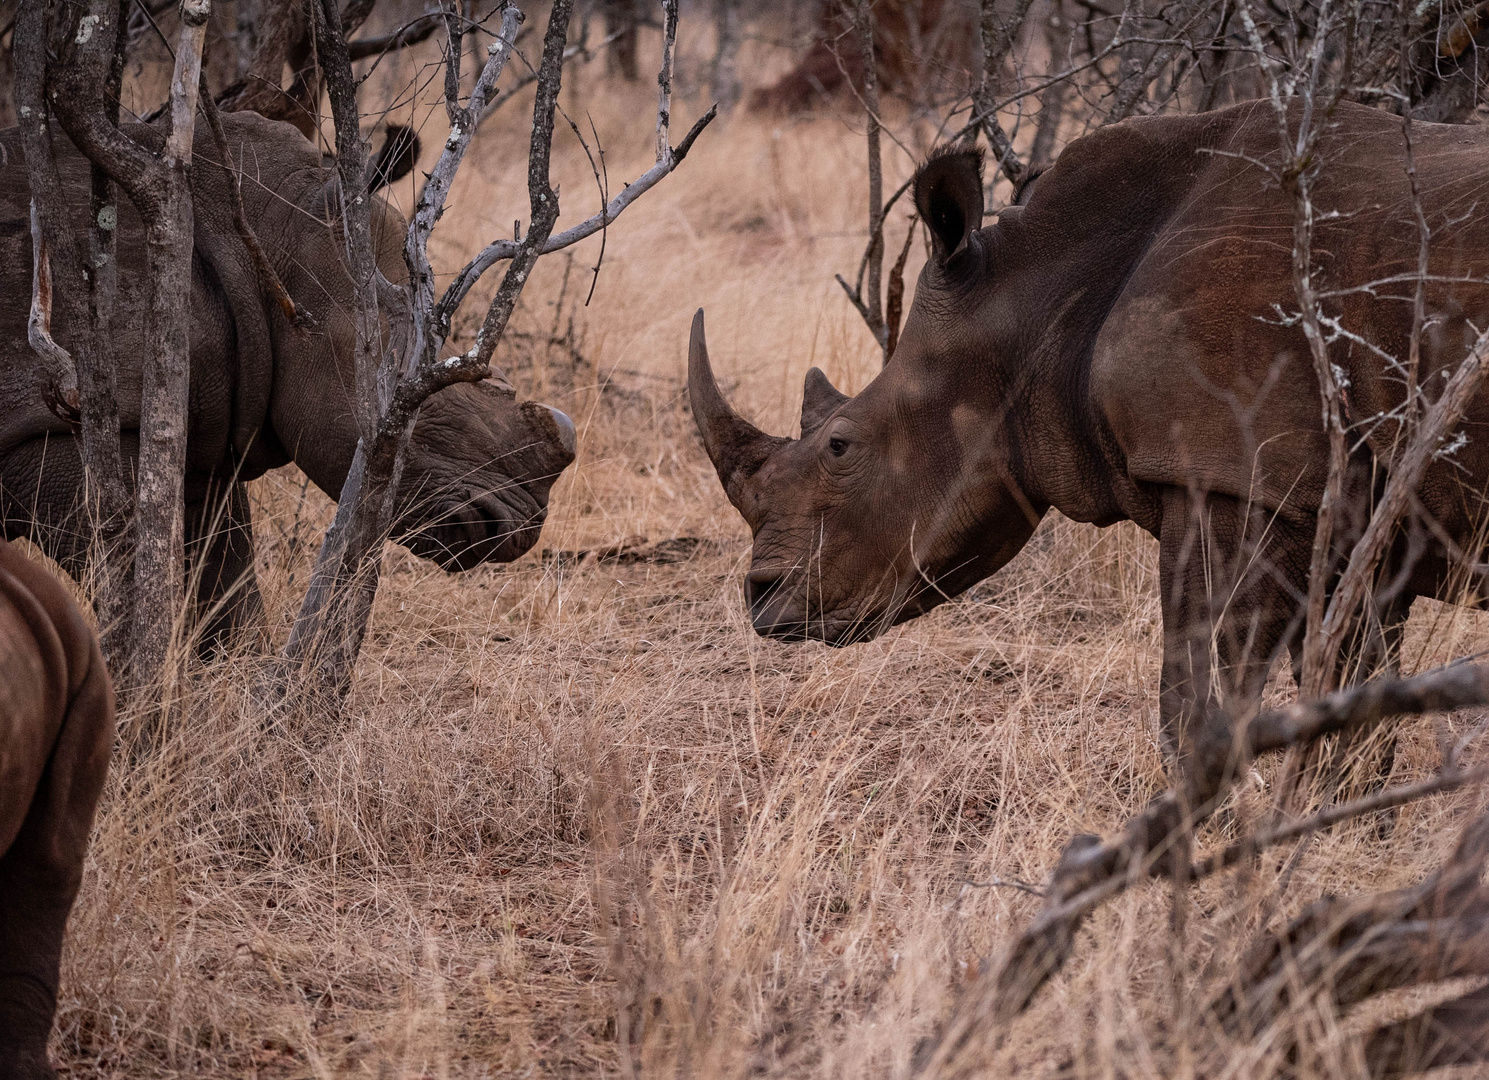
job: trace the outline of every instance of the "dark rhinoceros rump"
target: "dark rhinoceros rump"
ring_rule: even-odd
[[[717,390],[697,317],[689,362],[694,416],[728,495],[754,531],[754,552],[745,590],[759,633],[848,644],[926,611],[994,572],[1018,552],[1048,509],[1101,526],[1130,518],[1159,539],[1164,643],[1160,714],[1165,741],[1187,775],[1207,775],[1230,744],[1224,717],[1255,697],[1278,650],[1297,647],[1314,531],[1329,456],[1308,345],[1286,313],[1296,309],[1290,266],[1293,218],[1290,202],[1253,162],[1277,159],[1277,120],[1267,104],[1251,104],[1200,116],[1133,119],[1073,142],[1026,199],[984,229],[980,159],[965,150],[935,155],[916,176],[916,203],[933,244],[895,357],[861,394],[846,399],[815,368],[807,379],[799,440],[767,437],[734,413]],[[1404,384],[1385,356],[1407,357],[1418,243],[1399,118],[1361,106],[1341,106],[1312,198],[1320,216],[1314,243],[1327,314],[1369,342],[1335,341],[1332,357],[1346,378],[1353,452],[1335,559],[1348,553],[1394,460]],[[1489,319],[1489,217],[1482,208],[1482,178],[1489,173],[1489,133],[1480,128],[1415,125],[1416,164],[1432,236],[1421,381],[1431,399]],[[1390,656],[1394,631],[1415,595],[1482,601],[1478,580],[1453,570],[1481,559],[1489,467],[1489,395],[1480,395],[1461,425],[1467,440],[1433,463],[1376,596],[1377,622],[1363,630],[1354,655]],[[1357,288],[1396,276],[1394,287]]]
[[[242,112],[222,117],[235,162],[241,162],[246,213],[283,284],[311,322],[298,329],[261,293],[253,264],[233,224],[227,173],[208,134],[199,132],[191,175],[195,225],[191,296],[191,373],[186,485],[187,534],[200,580],[199,605],[219,605],[214,630],[250,619],[260,604],[253,577],[251,524],[241,483],[294,460],[326,494],[337,498],[355,452],[352,289],[341,255],[334,170],[294,127]],[[425,402],[414,430],[400,493],[396,538],[451,571],[518,557],[535,543],[545,515],[550,487],[574,455],[574,426],[560,411],[518,400],[504,380],[450,387]],[[27,342],[26,326],[32,270],[26,169],[17,132],[0,133],[0,269],[0,518],[5,536],[30,536],[74,575],[83,569],[92,535],[77,434],[51,412],[39,393],[38,364]],[[143,231],[126,199],[119,206],[119,297],[109,346],[117,363],[124,451],[131,460],[137,448],[145,289]],[[379,268],[390,281],[403,281],[403,221],[381,198],[371,197]],[[85,213],[89,191],[86,162],[57,136],[69,203]],[[402,329],[392,288],[382,313],[393,341]],[[130,133],[142,142],[160,142],[160,131],[136,125]],[[80,328],[55,325],[55,336],[65,347]]]
[[[113,692],[95,637],[58,581],[11,545],[0,540],[0,1080],[37,1080],[54,1075],[47,1062],[46,1049],[56,1005],[59,960],[66,921],[78,891],[95,808],[105,779],[114,732]]]

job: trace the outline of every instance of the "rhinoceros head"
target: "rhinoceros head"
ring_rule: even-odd
[[[476,384],[456,384],[436,394],[424,406],[415,427],[400,492],[403,506],[395,539],[449,571],[462,571],[486,562],[504,562],[516,559],[536,543],[545,518],[550,488],[575,455],[576,433],[572,421],[557,408],[530,401],[518,402],[510,386],[498,376]]]
[[[399,487],[393,538],[448,571],[464,571],[484,563],[513,561],[535,545],[544,522],[551,488],[575,456],[575,427],[561,411],[537,402],[522,400],[499,372],[477,384],[458,383],[438,391],[422,404],[412,433]],[[282,273],[287,286],[319,318],[319,326],[307,334],[276,321],[273,425],[278,440],[320,488],[337,498],[354,459],[358,434],[354,403],[356,337],[350,281],[343,264],[343,248],[334,228],[300,229],[293,234],[293,258]],[[407,294],[397,284],[406,279],[402,248],[406,228],[403,218],[379,196],[372,196],[374,251],[387,284],[378,286],[380,312],[389,342],[400,341],[411,320]],[[331,176],[300,194],[301,204],[313,219],[334,223],[336,180]],[[308,177],[329,177],[324,169]]]
[[[790,640],[813,638],[841,645],[864,639],[928,610],[996,570],[1024,545],[1044,510],[1025,499],[1013,477],[1010,441],[998,435],[1003,421],[995,385],[969,395],[967,381],[995,377],[984,340],[969,315],[983,303],[988,253],[982,235],[981,161],[975,152],[937,154],[917,175],[916,206],[932,232],[932,250],[897,350],[881,374],[855,398],[846,397],[815,367],[806,376],[799,440],[767,436],[737,414],[724,399],[713,376],[705,342],[702,310],[695,317],[690,345],[689,388],[695,419],[727,495],[754,532],[753,557],[745,588],[753,625],[759,633]]]

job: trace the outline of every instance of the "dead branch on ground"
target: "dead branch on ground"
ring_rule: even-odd
[[[1087,835],[1072,838],[1052,874],[1040,912],[979,978],[921,1057],[919,1075],[940,1076],[958,1073],[964,1055],[995,1044],[1070,956],[1078,929],[1101,904],[1148,878],[1167,874],[1191,882],[1233,866],[1267,847],[1378,810],[1481,781],[1489,770],[1451,768],[1439,776],[1334,809],[1288,829],[1253,836],[1190,865],[1184,855],[1187,839],[1257,755],[1314,743],[1326,735],[1368,729],[1389,718],[1489,704],[1489,666],[1459,663],[1408,679],[1383,679],[1258,716],[1239,729],[1222,771],[1229,779],[1210,803],[1192,808],[1181,789],[1164,794],[1128,823],[1116,840],[1104,842]],[[1488,814],[1469,826],[1455,854],[1435,875],[1411,890],[1353,901],[1326,901],[1271,944],[1258,947],[1242,985],[1249,989],[1211,1004],[1212,1013],[1233,1028],[1256,1032],[1278,1020],[1295,986],[1317,987],[1317,980],[1292,981],[1301,942],[1313,942],[1315,974],[1327,972],[1344,1004],[1430,977],[1433,981],[1455,974],[1489,974],[1489,892],[1476,887],[1489,851]],[[1426,928],[1416,925],[1430,901],[1434,918],[1458,920]],[[1417,948],[1439,940],[1448,951]],[[1368,955],[1359,944],[1374,943]]]

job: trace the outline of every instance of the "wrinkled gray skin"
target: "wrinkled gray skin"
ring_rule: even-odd
[[[1164,648],[1159,714],[1166,745],[1201,800],[1214,787],[1232,747],[1227,719],[1254,701],[1277,652],[1298,647],[1314,529],[1329,463],[1317,382],[1302,332],[1276,315],[1297,309],[1291,272],[1293,208],[1253,161],[1277,160],[1277,119],[1265,103],[1198,116],[1133,119],[1073,142],[1018,206],[984,229],[980,159],[967,151],[938,154],[917,175],[916,204],[934,239],[897,351],[880,376],[851,400],[814,370],[807,376],[799,440],[766,436],[733,412],[721,396],[709,366],[700,311],[689,357],[694,416],[729,497],[754,531],[754,552],[745,592],[760,634],[849,645],[927,611],[995,572],[1020,550],[1048,509],[1098,526],[1131,519],[1158,539]],[[1418,241],[1399,119],[1373,109],[1341,104],[1314,195],[1320,288],[1337,290],[1416,272]],[[1386,662],[1413,596],[1483,602],[1482,558],[1489,468],[1489,391],[1470,405],[1458,443],[1431,465],[1375,596],[1377,621],[1358,638],[1355,659]],[[1432,399],[1489,318],[1489,215],[1483,212],[1489,129],[1415,124],[1416,166],[1432,239],[1421,377]],[[1403,381],[1376,350],[1339,340],[1330,353],[1346,379],[1352,455],[1334,555],[1348,554],[1395,459]],[[1407,358],[1414,287],[1398,284],[1332,297],[1325,310],[1385,353]]]
[[[287,291],[314,322],[308,330],[297,329],[261,295],[249,257],[233,225],[227,178],[205,124],[199,124],[191,176],[196,221],[192,284],[190,424],[185,494],[193,569],[200,569],[199,608],[222,603],[206,632],[209,638],[255,621],[261,606],[253,575],[251,523],[242,483],[293,460],[326,495],[338,497],[356,446],[351,288],[330,216],[334,171],[312,144],[289,125],[240,112],[223,116],[229,145],[244,174],[242,191],[248,217]],[[574,456],[574,426],[560,411],[518,400],[503,380],[449,387],[425,402],[414,431],[405,470],[395,538],[450,571],[515,559],[536,543],[551,486]],[[5,537],[30,537],[76,577],[85,563],[91,527],[82,509],[83,478],[79,436],[49,410],[40,393],[40,368],[26,333],[32,271],[27,178],[18,130],[0,131],[0,519]],[[111,341],[118,366],[120,408],[126,457],[136,456],[145,291],[143,230],[126,197],[119,202],[119,295]],[[377,261],[390,281],[407,280],[401,253],[404,222],[381,198],[373,196]],[[64,142],[58,147],[70,204],[87,213],[86,162]],[[55,324],[54,336],[66,348],[77,328]],[[136,138],[159,142],[159,131],[135,126]]]

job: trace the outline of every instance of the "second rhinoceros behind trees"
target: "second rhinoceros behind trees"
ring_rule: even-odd
[[[330,497],[338,496],[355,451],[352,291],[334,218],[334,172],[316,148],[291,126],[241,112],[223,116],[230,151],[242,170],[246,214],[284,286],[310,319],[308,329],[293,327],[277,306],[263,298],[250,257],[233,224],[227,174],[205,125],[199,125],[191,178],[195,224],[191,304],[191,370],[186,486],[188,540],[200,561],[199,606],[229,597],[211,632],[253,619],[260,604],[253,576],[250,511],[240,483],[293,460]],[[533,546],[540,532],[552,483],[575,456],[575,429],[563,412],[516,398],[503,380],[446,388],[425,403],[416,424],[401,487],[395,539],[451,571],[516,558]],[[91,534],[78,436],[44,402],[26,332],[32,270],[27,173],[17,130],[0,132],[0,516],[6,538],[28,536],[76,576],[86,561]],[[110,346],[116,364],[125,459],[134,458],[138,436],[145,280],[142,226],[122,196],[118,212],[119,290]],[[389,280],[403,280],[402,219],[380,198],[373,196],[377,261]],[[58,148],[70,205],[87,212],[87,162],[65,144]],[[77,329],[60,323],[53,334],[65,348]],[[159,135],[137,126],[134,135],[146,141]]]
[[[1298,644],[1314,532],[1330,455],[1308,343],[1294,318],[1293,208],[1264,165],[1279,163],[1277,116],[1265,102],[1214,113],[1129,120],[1071,143],[1022,205],[983,229],[983,183],[976,155],[955,150],[933,158],[916,177],[916,202],[933,242],[897,351],[882,373],[853,399],[838,393],[816,369],[808,375],[798,441],[764,435],[729,408],[712,377],[698,314],[690,354],[690,393],[696,420],[726,491],[755,534],[746,592],[755,629],[766,635],[849,644],[930,609],[998,570],[1022,548],[1048,509],[1100,526],[1130,518],[1158,539],[1164,643],[1159,713],[1166,745],[1203,799],[1231,745],[1227,718],[1253,701],[1276,654]],[[1314,248],[1325,316],[1338,323],[1329,351],[1345,385],[1351,455],[1334,567],[1346,555],[1397,457],[1420,240],[1400,118],[1346,102],[1325,139],[1312,197],[1318,218]],[[1419,381],[1431,402],[1489,320],[1489,129],[1414,124],[1415,168],[1431,239]],[[1483,601],[1482,558],[1489,465],[1489,393],[1480,393],[1416,492],[1416,506],[1383,573],[1365,643],[1384,650],[1414,596]]]

